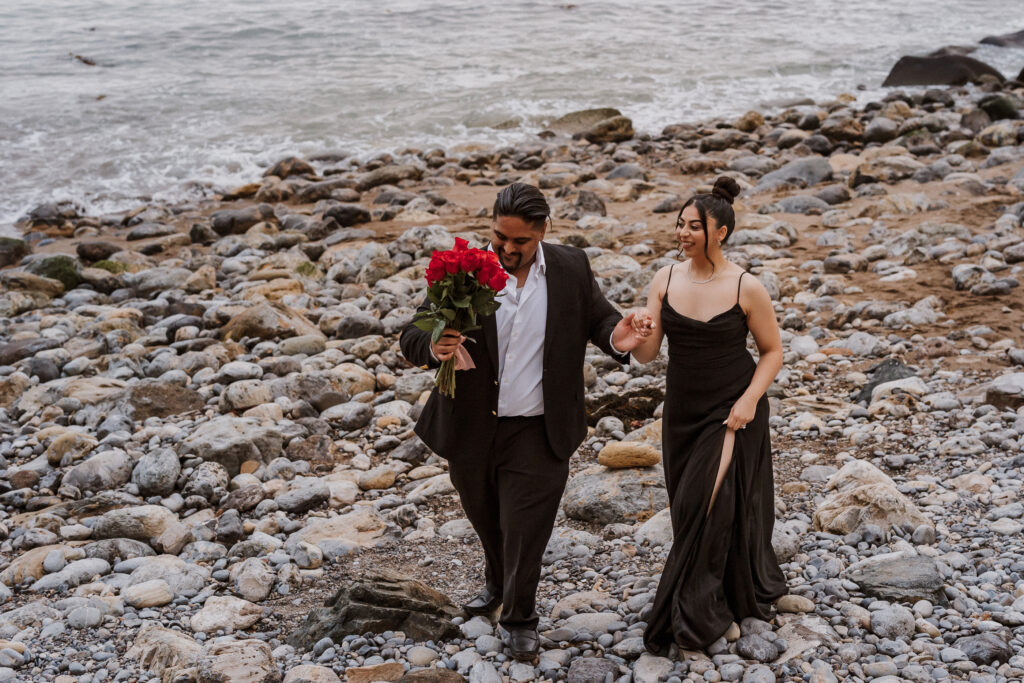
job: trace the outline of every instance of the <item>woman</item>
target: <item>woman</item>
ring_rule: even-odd
[[[644,638],[648,650],[664,656],[673,643],[684,649],[704,649],[724,634],[731,624],[749,616],[768,619],[771,603],[785,593],[786,585],[771,544],[774,516],[774,494],[766,392],[782,365],[782,346],[771,298],[758,280],[724,257],[722,247],[736,226],[732,203],[740,188],[732,178],[719,177],[710,193],[696,195],[686,202],[677,219],[676,234],[687,261],[660,269],[651,282],[647,306],[634,319],[635,326],[652,328],[653,333],[632,352],[637,361],[648,362],[658,356],[663,334],[668,334],[669,360],[663,422],[664,467],[671,510],[674,541],[661,578]],[[752,333],[760,355],[756,365],[746,348],[747,331]]]

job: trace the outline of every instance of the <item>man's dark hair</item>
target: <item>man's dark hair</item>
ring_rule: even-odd
[[[522,183],[512,183],[504,188],[498,193],[493,208],[493,218],[506,217],[516,217],[531,225],[534,230],[541,230],[550,216],[550,208],[542,192],[536,187]]]

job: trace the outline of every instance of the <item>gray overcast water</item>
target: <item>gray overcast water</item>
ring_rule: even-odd
[[[535,133],[545,121],[573,110],[598,106],[618,106],[641,131],[658,132],[666,124],[771,107],[796,98],[826,99],[848,90],[865,98],[880,96],[879,84],[897,58],[1024,28],[1021,0],[866,0],[851,3],[822,0],[734,0],[730,2],[585,2],[567,3],[386,0],[379,2],[296,0],[287,3],[247,1],[40,0],[0,6],[0,233],[30,207],[47,200],[73,199],[95,213],[135,206],[141,198],[174,201],[252,180],[281,155],[341,151],[363,155],[415,145],[513,141]],[[1013,76],[1024,66],[1024,51],[983,46],[973,55]],[[500,132],[490,126],[518,118],[522,126]],[[96,61],[91,67],[71,55]]]

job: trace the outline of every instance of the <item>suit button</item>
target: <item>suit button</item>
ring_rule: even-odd
[[[492,410],[492,415],[496,416],[497,415],[496,410]]]
[[[500,385],[499,384],[499,383],[496,379],[494,382],[495,387],[496,386]]]

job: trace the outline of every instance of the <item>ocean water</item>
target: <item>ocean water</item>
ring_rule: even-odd
[[[13,233],[12,221],[42,201],[72,199],[94,214],[136,206],[141,200],[176,201],[250,181],[281,156],[338,152],[361,156],[413,146],[511,142],[533,136],[548,121],[574,109],[615,106],[632,118],[638,131],[658,132],[664,125],[777,107],[796,98],[830,99],[843,91],[876,98],[888,69],[902,54],[920,54],[948,44],[974,44],[984,36],[1024,29],[1020,0],[736,0],[726,3],[686,0],[540,2],[517,0],[494,3],[464,0],[292,0],[286,3],[258,0],[33,0],[0,4],[0,232]],[[1024,51],[983,46],[974,55],[1013,77],[1024,65]],[[510,120],[519,125],[501,131],[494,127]]]

